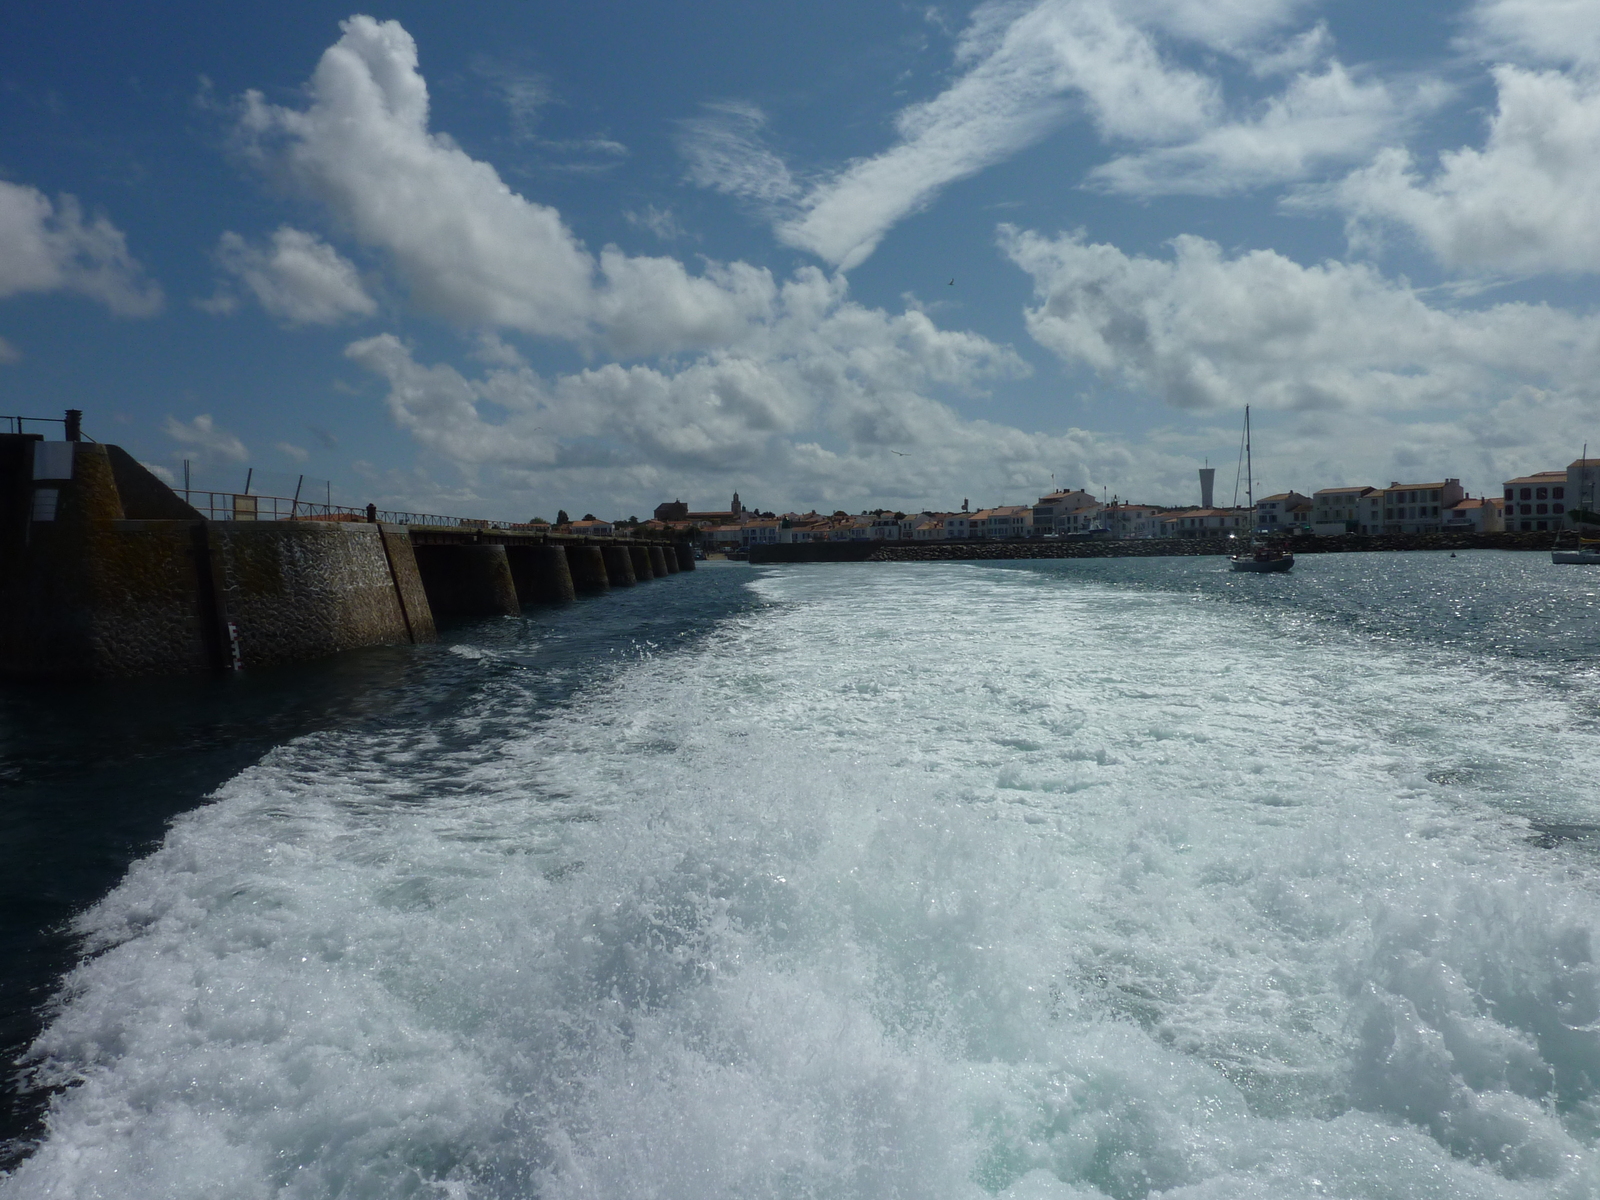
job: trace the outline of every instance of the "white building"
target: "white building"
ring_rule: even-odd
[[[1162,523],[1164,537],[1201,538],[1224,537],[1229,535],[1248,536],[1254,511],[1247,508],[1223,509],[1222,508],[1180,510],[1167,514]]]
[[[1369,485],[1324,488],[1313,493],[1311,520],[1313,533],[1326,536],[1371,531],[1363,529],[1362,502],[1377,491]]]
[[[1447,532],[1467,532],[1472,533],[1499,532],[1504,529],[1503,509],[1504,501],[1499,498],[1475,498],[1467,497],[1446,511],[1443,529]]]
[[[1033,506],[1019,506],[1005,506],[981,510],[971,516],[971,536],[992,539],[1004,539],[1026,537],[1033,525]]]
[[[1568,466],[1566,474],[1566,502],[1569,515],[1574,508],[1591,512],[1600,512],[1600,459],[1589,458],[1575,460]],[[1568,516],[1569,524],[1579,524],[1573,521]]]
[[[1032,506],[1030,532],[1033,537],[1051,534],[1061,535],[1084,532],[1092,528],[1098,518],[1101,505],[1095,497],[1083,490],[1055,492],[1041,498]]]
[[[962,540],[975,536],[971,530],[972,513],[964,512],[940,514],[942,522],[945,540]]]
[[[1546,471],[1505,481],[1503,496],[1506,529],[1523,532],[1559,529],[1569,526],[1566,515],[1568,471]]]
[[[1309,509],[1312,499],[1293,491],[1271,495],[1255,502],[1257,528],[1271,532],[1290,532],[1292,527],[1297,525],[1297,510],[1304,506]]]
[[[758,519],[748,521],[740,526],[740,542],[743,547],[778,544],[781,522],[777,519]]]
[[[1432,533],[1442,531],[1446,512],[1467,497],[1458,479],[1451,478],[1440,482],[1417,484],[1391,483],[1383,493],[1381,533]]]
[[[1113,503],[1100,511],[1100,521],[1113,538],[1122,540],[1152,538],[1164,536],[1163,524],[1169,514],[1167,510],[1154,506]]]
[[[738,548],[742,543],[742,533],[741,526],[733,524],[711,526],[703,529],[701,535],[702,546],[709,551],[725,552]]]

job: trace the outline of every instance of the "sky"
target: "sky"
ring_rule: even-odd
[[[1310,0],[1006,0],[982,4],[566,0],[391,4],[380,10],[291,0],[273,6],[75,3],[15,7],[0,45],[0,401],[4,415],[84,410],[86,432],[179,479],[185,459],[197,481],[325,479],[346,503],[500,519],[645,515],[664,499],[785,511],[1015,505],[1062,486],[1163,505],[1197,502],[1196,467],[1217,466],[1219,501],[1233,498],[1243,406],[1253,407],[1256,492],[1458,478],[1476,495],[1519,473],[1562,468],[1600,435],[1600,5],[1588,0],[1315,3]]]

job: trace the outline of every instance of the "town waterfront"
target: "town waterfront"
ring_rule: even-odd
[[[5,695],[8,853],[9,1041],[34,1040],[0,1196],[571,1197],[1358,1197],[1600,1196],[1600,797],[1600,575],[1534,554],[1327,554],[1283,576],[1232,575],[1220,557],[746,567],[721,564],[606,600],[444,629],[440,645],[354,652],[324,665],[219,682]],[[41,1023],[33,1011],[77,961]]]

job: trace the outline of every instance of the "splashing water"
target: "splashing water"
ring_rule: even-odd
[[[1600,983],[1594,862],[1583,839],[1534,837],[1538,829],[1595,827],[1588,677],[1469,653],[1423,636],[1380,638],[1322,621],[1290,590],[1279,604],[1218,602],[1193,562],[1178,587],[1144,564],[1126,578],[1062,567],[848,566],[753,575],[766,607],[726,620],[700,643],[621,664],[558,708],[535,708],[504,644],[472,646],[483,675],[448,721],[312,734],[279,748],[175,823],[164,844],[79,921],[87,951],[31,1055],[37,1087],[60,1087],[42,1146],[0,1184],[2,1197],[1074,1197],[1580,1197],[1600,1194]]]

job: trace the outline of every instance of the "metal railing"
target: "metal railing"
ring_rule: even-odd
[[[364,522],[373,519],[385,523],[458,529],[498,529],[503,530],[537,528],[526,524],[392,510],[359,508],[291,497],[180,488],[174,489],[205,518],[220,521],[262,521],[291,520]]]
[[[71,441],[86,440],[92,442],[96,440],[81,433],[81,418],[82,414],[80,410],[66,410],[66,416],[62,418],[46,418],[17,415],[0,417],[5,426],[4,432],[19,434],[28,432],[26,425],[31,424],[45,424],[64,426],[64,440]]]
[[[322,502],[301,498],[309,477],[300,474],[295,480],[295,496],[254,493],[250,487],[257,471],[246,469],[243,492],[191,487],[191,463],[186,459],[183,463],[183,486],[173,488],[204,518],[220,521],[265,521],[288,520],[330,521],[378,521],[384,523],[452,529],[502,530],[550,529],[543,525],[381,509],[371,505],[361,508],[331,503],[332,484],[325,480],[309,480],[313,488],[325,492]],[[81,432],[82,411],[68,408],[62,418],[0,415],[0,432],[24,433],[28,424],[62,425],[65,441],[94,440]],[[279,478],[279,485],[287,487],[291,477]]]

